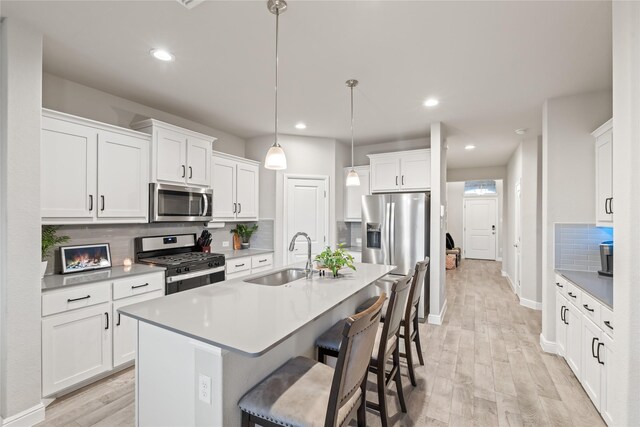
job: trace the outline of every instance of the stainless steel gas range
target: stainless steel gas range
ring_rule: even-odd
[[[225,281],[225,257],[221,254],[199,252],[200,248],[196,244],[196,233],[192,234],[183,234],[147,237],[139,237],[135,239],[135,262],[166,267],[165,280],[165,294],[170,294],[219,282]]]

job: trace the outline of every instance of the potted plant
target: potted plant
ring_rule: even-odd
[[[332,251],[329,246],[321,253],[315,257],[315,261],[318,263],[318,267],[328,269],[333,273],[333,277],[337,278],[339,274],[339,270],[343,268],[349,268],[355,271],[357,269],[353,264],[354,258],[347,252],[343,248],[343,244],[339,244],[335,251]]]
[[[55,246],[65,243],[69,240],[69,236],[58,236],[57,233],[59,226],[49,225],[42,226],[41,249],[41,277],[43,277],[46,270],[48,264],[47,257],[50,256]]]
[[[250,227],[244,224],[237,224],[235,228],[229,231],[234,234],[234,249],[240,249],[236,247],[236,236],[241,241],[240,245],[242,249],[248,249],[250,246],[250,239],[253,233],[258,229],[257,223]]]

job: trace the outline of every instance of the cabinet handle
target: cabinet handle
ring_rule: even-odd
[[[191,166],[189,166],[189,179],[191,179],[193,175],[192,171],[193,173],[193,171]]]
[[[568,307],[565,307],[565,312],[564,321],[566,325],[569,325],[569,323],[566,317],[566,313],[569,311]]]
[[[609,214],[608,204],[609,198],[605,198],[604,209],[605,207],[605,214]]]
[[[605,364],[604,362],[600,360],[600,350],[601,346],[605,346],[604,345],[603,343],[598,343],[597,350],[597,352],[596,357],[599,364],[603,365]]]
[[[67,302],[73,302],[88,299],[92,296],[88,295],[84,297],[75,298],[71,299],[67,299]]]
[[[583,306],[586,310],[590,312],[594,312],[596,310],[589,308],[589,306],[587,304],[583,304]]]
[[[573,292],[568,292],[568,295],[571,297],[575,299],[576,297],[577,296],[572,293]]]
[[[556,282],[556,286],[560,288],[563,288],[563,284],[562,286],[559,282]]]
[[[594,345],[595,343],[598,339],[595,337],[593,337],[592,340],[591,348],[592,352],[592,356],[593,358],[597,358],[597,356],[595,352]]]
[[[401,180],[401,184],[404,185],[404,175],[402,175]]]
[[[605,326],[606,326],[612,330],[614,329],[611,325],[610,321],[604,321]]]
[[[564,316],[564,312],[565,306],[563,306],[565,305],[561,306],[560,313],[560,317],[564,324],[565,321]]]
[[[613,197],[609,198],[609,214],[613,214],[612,203],[613,198],[611,198]]]
[[[245,265],[244,263],[240,264],[236,264],[235,267],[241,267]]]
[[[396,176],[395,179],[395,184],[397,187],[398,183],[398,176]]]
[[[238,212],[236,213],[240,214],[241,212],[241,203],[238,203]]]
[[[101,197],[101,211],[104,211],[105,209],[105,199],[104,195],[99,196]]]
[[[107,312],[103,313],[105,314],[106,320],[106,325],[105,330],[108,330],[109,328],[109,313]]]
[[[90,205],[89,207],[89,211],[92,211],[93,209],[93,195],[89,195],[89,201]]]
[[[237,203],[233,203],[233,213],[235,214],[237,211]]]
[[[131,289],[135,289],[148,286],[149,284],[150,283],[146,283],[139,285],[135,285],[131,286]]]
[[[258,261],[260,263],[262,263],[267,261],[267,259],[263,259]]]
[[[183,179],[186,175],[186,169],[185,165],[181,165],[182,169],[182,177]]]
[[[116,326],[120,326],[121,322],[121,315],[119,312],[118,315]]]

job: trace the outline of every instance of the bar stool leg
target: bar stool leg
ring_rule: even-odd
[[[366,375],[361,386],[361,393],[362,393],[360,405],[357,412],[357,427],[366,427],[366,410],[367,406],[366,399],[366,390],[368,375]]]
[[[418,325],[418,319],[417,315],[416,315],[413,321],[413,326],[415,330],[416,334],[414,339],[416,346],[418,357],[420,364],[424,366],[424,361],[421,346],[420,339],[420,335]]]
[[[400,403],[401,411],[406,414],[407,410],[405,402],[400,370],[399,345],[397,345],[393,353],[393,364],[395,371],[395,382],[398,396]]]
[[[386,402],[386,378],[385,365],[384,360],[381,364],[379,360],[376,374],[377,374],[378,403],[382,427],[388,427],[388,416]]]
[[[408,370],[411,384],[415,387],[417,384],[414,370],[413,361],[412,349],[411,334],[408,326],[405,326],[404,335],[404,339],[405,355],[407,362]]]

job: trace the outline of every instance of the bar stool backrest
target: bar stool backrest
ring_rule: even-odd
[[[395,281],[392,286],[391,290],[391,294],[388,305],[383,327],[381,342],[380,356],[385,357],[382,353],[386,353],[386,344],[390,338],[397,334],[399,330],[408,296],[412,275],[407,275]]]
[[[364,311],[348,318],[343,331],[343,335],[332,384],[325,423],[326,427],[337,425],[337,418],[339,409],[346,404],[362,384],[367,373],[381,316],[381,310],[386,296],[384,292],[373,305]]]
[[[413,279],[410,292],[409,297],[411,304],[406,307],[407,315],[405,320],[410,320],[410,314],[413,307],[417,307],[420,301],[422,285],[424,284],[426,274],[428,270],[430,260],[428,256],[422,261],[417,262],[415,267],[415,271],[413,275]]]

